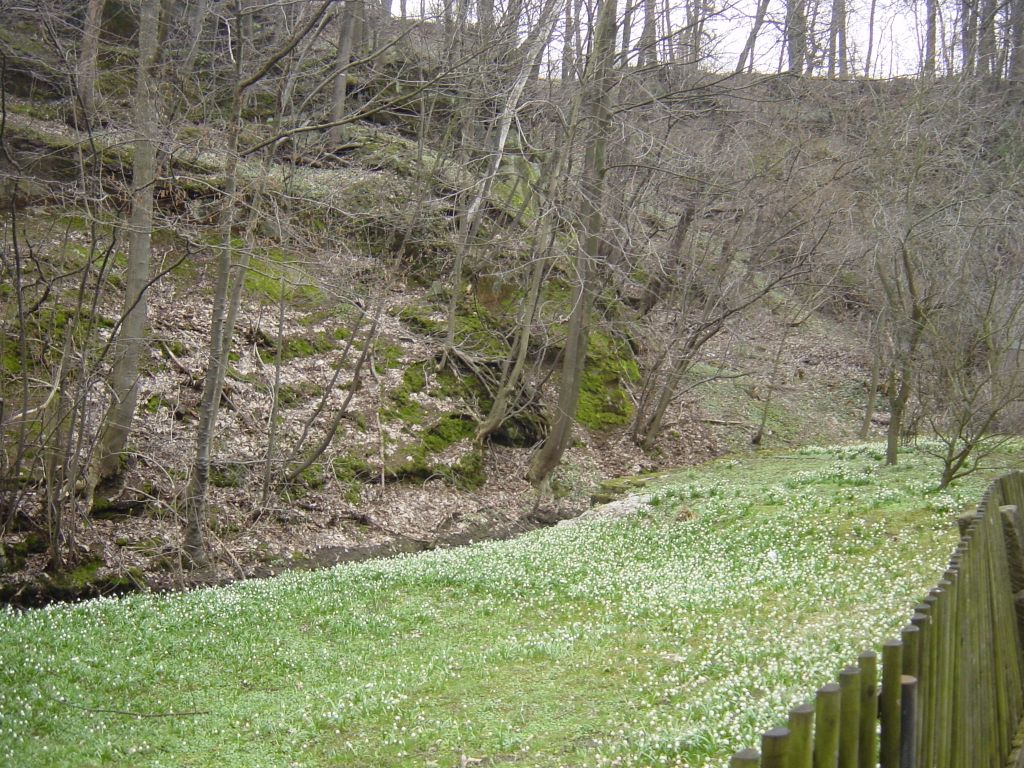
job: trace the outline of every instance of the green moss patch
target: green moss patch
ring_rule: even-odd
[[[483,465],[483,454],[475,447],[452,465],[436,460],[435,456],[461,441],[470,441],[475,433],[476,423],[471,417],[459,414],[445,414],[421,435],[420,440],[399,447],[385,466],[385,476],[394,480],[424,480],[434,477],[441,477],[451,484],[463,489],[476,489],[486,481]]]
[[[461,305],[455,321],[455,343],[459,348],[478,356],[494,359],[503,359],[508,355],[509,347],[505,339],[507,330],[502,325],[496,316],[486,310],[482,305],[474,303],[470,305]],[[421,303],[411,303],[399,309],[397,316],[408,327],[418,333],[438,339],[443,339],[447,332],[446,320],[441,319],[437,309]]]
[[[627,391],[626,387],[640,379],[639,369],[628,344],[599,332],[591,332],[576,415],[577,420],[589,429],[605,430],[626,425],[632,416],[634,408]]]
[[[324,296],[315,279],[308,273],[300,260],[296,257],[279,248],[269,248],[258,251],[252,255],[245,279],[245,287],[249,293],[270,303],[277,303],[284,299],[290,306],[314,307],[323,302]],[[235,246],[241,247],[240,240]]]
[[[336,348],[337,343],[332,333],[321,332],[316,334],[288,337],[284,337],[281,352],[282,361],[308,357],[319,354],[323,354]],[[276,359],[279,342],[276,336],[272,336],[261,331],[257,339],[257,351],[262,362],[269,364],[273,363]]]
[[[404,371],[402,384],[388,396],[391,404],[381,409],[381,417],[386,421],[397,421],[407,425],[417,425],[423,423],[427,410],[419,403],[411,398],[411,395],[422,392],[426,385],[427,362],[418,362],[410,366]]]

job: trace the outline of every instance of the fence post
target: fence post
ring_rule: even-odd
[[[819,688],[815,701],[814,756],[814,768],[836,768],[838,762],[841,690],[839,684],[831,683]]]
[[[789,732],[788,728],[780,727],[769,730],[762,735],[761,768],[787,768],[787,751]]]
[[[876,727],[878,715],[877,662],[877,654],[872,651],[863,651],[858,658],[858,664],[860,671],[860,714],[858,756],[858,768],[877,768],[877,736]]]
[[[901,735],[900,768],[916,768],[916,704],[917,680],[913,676],[903,675],[901,679]]]
[[[789,714],[788,725],[790,733],[788,743],[788,757],[787,768],[813,768],[813,728],[815,708],[809,704],[802,704],[790,710]]]
[[[760,753],[754,749],[745,749],[734,754],[730,760],[729,764],[729,768],[759,768],[760,764]]]
[[[880,768],[899,768],[900,750],[900,720],[901,690],[900,679],[902,672],[902,643],[898,640],[892,639],[883,643],[882,666],[881,712],[881,731]]]
[[[928,690],[931,685],[931,644],[932,640],[930,624],[931,604],[923,603],[915,607],[915,612],[910,621],[918,628],[918,682],[916,694],[916,711],[915,732],[916,736],[915,753],[920,765],[928,765],[925,754],[925,742],[928,724],[926,718]]]
[[[902,673],[916,678],[919,674],[919,631],[918,627],[912,624],[907,624],[901,631],[901,642],[903,646],[902,659]]]
[[[859,735],[861,712],[860,690],[861,686],[861,671],[856,667],[847,667],[840,672],[839,680],[840,692],[839,763],[839,768],[859,768]]]

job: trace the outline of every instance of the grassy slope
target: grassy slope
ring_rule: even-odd
[[[937,574],[954,541],[953,515],[983,488],[980,476],[945,494],[926,493],[936,469],[919,454],[907,454],[899,468],[882,468],[877,448],[857,447],[718,462],[677,475],[657,488],[651,509],[631,519],[560,526],[514,540],[166,597],[144,596],[0,616],[0,762],[26,766],[106,765],[225,766],[455,766],[463,755],[491,762],[536,766],[630,764],[722,765],[731,751],[747,744],[857,654],[895,631]]]

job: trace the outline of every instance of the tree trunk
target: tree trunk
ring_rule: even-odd
[[[558,465],[570,439],[580,392],[587,349],[591,309],[594,291],[594,282],[603,228],[603,204],[606,150],[611,123],[610,95],[613,84],[612,76],[615,57],[616,21],[616,0],[602,0],[595,31],[591,57],[588,63],[583,95],[583,107],[588,117],[588,131],[581,189],[581,246],[577,251],[576,268],[579,281],[569,322],[562,363],[562,373],[555,421],[544,443],[531,459],[527,478],[536,486],[545,489],[553,471]]]
[[[925,78],[934,78],[936,71],[937,14],[938,0],[926,0],[925,52],[925,56],[922,69]]]
[[[887,429],[886,460],[886,465],[896,465],[898,461],[898,447],[907,403],[911,392],[910,379],[911,371],[909,365],[904,365],[898,378],[894,373],[890,375],[889,386],[889,393],[890,421]]]
[[[339,33],[335,66],[336,70],[332,102],[332,122],[338,123],[345,117],[347,91],[348,69],[351,62],[357,18],[354,0],[345,0],[341,13],[339,24]],[[330,140],[332,145],[337,146],[343,142],[344,126],[336,125],[330,129]]]
[[[867,44],[864,62],[864,77],[868,79],[871,75],[872,58],[874,39],[875,18],[877,7],[877,0],[870,0],[868,25],[867,32]],[[939,0],[930,0],[934,3]]]
[[[977,0],[961,0],[960,8],[961,16],[961,47],[962,69],[964,75],[969,76],[975,74],[977,61],[977,29],[978,21]]]
[[[864,418],[858,435],[860,440],[866,440],[869,434],[872,421],[874,414],[877,397],[877,392],[881,367],[881,356],[880,351],[876,347],[873,353],[870,377],[870,381],[868,390]]]
[[[186,80],[190,79],[194,73],[195,61],[201,46],[203,31],[208,10],[209,0],[195,0],[189,20],[189,48],[182,66],[182,78]]]
[[[978,45],[978,71],[981,76],[998,77],[999,73],[997,62],[996,23],[997,6],[994,0],[983,0],[979,18]]]
[[[275,351],[274,374],[274,380],[272,388],[272,406],[268,424],[268,436],[263,478],[261,492],[261,505],[266,506],[269,496],[278,428],[280,405],[281,373],[282,356],[285,340],[284,334],[286,295],[285,277],[281,277],[279,283],[279,292],[277,347]]]
[[[804,0],[787,0],[786,13],[786,46],[788,54],[789,73],[798,74],[803,72],[807,55],[807,25],[805,11]]]
[[[478,427],[475,437],[476,442],[483,442],[501,426],[507,416],[511,398],[517,390],[525,367],[531,336],[531,327],[539,305],[543,278],[546,271],[546,264],[554,242],[555,199],[565,164],[566,153],[559,152],[547,174],[548,181],[544,211],[533,244],[532,252],[533,260],[530,268],[525,304],[520,320],[512,357],[512,366],[501,382],[488,414]],[[569,118],[570,131],[576,123],[575,111]]]
[[[667,374],[667,379],[659,394],[658,399],[653,410],[640,431],[640,446],[645,451],[649,451],[653,448],[660,433],[665,414],[679,384],[691,366],[693,359],[691,350],[686,350],[681,355],[679,359]]]
[[[631,52],[633,15],[638,0],[626,0],[623,21],[619,67],[628,67]]]
[[[844,78],[847,72],[846,27],[846,9],[845,0],[832,0],[832,11],[829,29],[828,76],[831,80],[837,73]]]
[[[494,25],[494,0],[478,0],[478,18],[484,37],[488,36]]]
[[[910,320],[912,324],[910,336],[906,347],[900,351],[898,359],[890,372],[888,388],[888,395],[890,410],[890,420],[887,431],[886,465],[896,465],[898,460],[898,447],[907,406],[912,389],[912,381],[917,353],[925,327],[926,315],[918,301],[912,273],[909,268],[909,262],[905,260],[905,277],[912,303]]]
[[[231,104],[231,119],[227,135],[227,156],[221,222],[221,241],[216,254],[216,278],[211,319],[211,338],[203,390],[200,401],[196,438],[196,449],[184,498],[185,527],[183,548],[189,566],[200,568],[207,564],[206,529],[208,524],[207,497],[211,451],[230,340],[225,331],[230,326],[228,301],[233,249],[234,208],[237,189],[238,143],[241,127],[243,41],[236,39],[240,32],[242,11],[238,10],[235,17],[234,70]]]
[[[747,70],[749,60],[750,69],[754,67],[755,59],[756,41],[764,22],[768,7],[769,0],[758,0],[754,22],[743,49],[740,55],[735,71],[737,75]]]
[[[657,16],[655,0],[643,0],[644,22],[639,45],[638,67],[649,67],[657,64],[657,55],[656,42],[657,38],[656,29]]]
[[[573,0],[567,0],[565,5],[564,22],[564,33],[562,51],[562,66],[561,75],[563,82],[568,82],[574,79],[577,63],[574,56],[574,47],[572,43],[575,26],[578,22],[573,13]]]
[[[132,206],[128,234],[129,245],[122,325],[115,344],[111,376],[112,403],[106,415],[90,474],[89,488],[94,489],[97,482],[117,474],[120,469],[122,454],[127,443],[137,403],[139,366],[140,357],[146,348],[147,304],[146,291],[149,278],[157,143],[159,103],[152,70],[157,60],[161,4],[159,0],[146,0],[142,3],[139,20],[139,58],[137,66],[137,84],[134,102],[136,139],[134,143],[132,178]]]
[[[88,0],[84,22],[77,68],[77,83],[79,115],[78,123],[82,127],[90,125],[95,118],[96,100],[96,85],[98,61],[98,51],[103,9],[106,0]]]
[[[1024,0],[1012,0],[1009,9],[1009,25],[1008,44],[1010,48],[1009,55],[1008,76],[1011,81],[1018,82],[1024,82]]]

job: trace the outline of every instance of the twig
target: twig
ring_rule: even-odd
[[[175,355],[168,345],[164,342],[160,341],[160,348],[170,361],[173,367],[180,373],[188,377],[190,383],[195,383],[197,380],[192,373]]]

